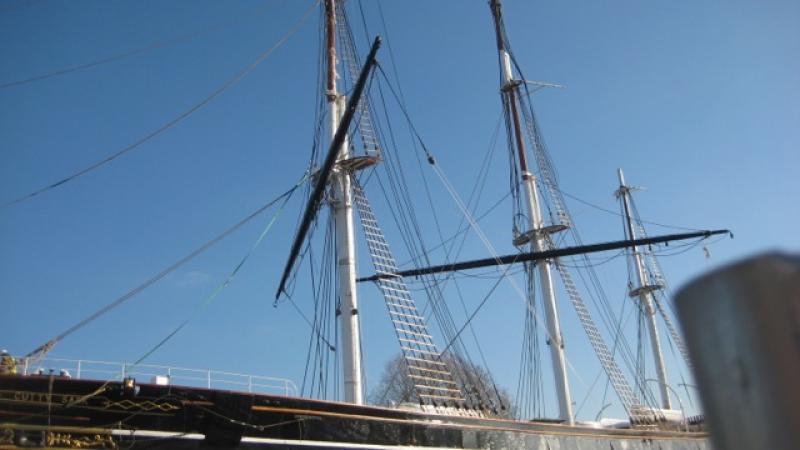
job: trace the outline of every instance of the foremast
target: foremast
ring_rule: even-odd
[[[649,332],[653,357],[661,398],[661,406],[665,409],[672,409],[665,367],[656,320],[656,314],[653,303],[652,292],[662,287],[652,283],[646,270],[642,254],[637,245],[630,248],[635,269],[638,285],[630,291],[630,297],[638,297],[645,314]],[[634,240],[638,238],[632,221],[631,212],[630,195],[632,188],[626,185],[622,169],[618,169],[619,187],[615,194],[620,200],[622,206],[626,231],[629,240]]]
[[[491,0],[490,5],[494,20],[497,44],[503,78],[501,88],[501,94],[510,111],[506,118],[511,122],[509,127],[513,133],[513,144],[516,149],[520,170],[521,182],[524,187],[530,225],[530,230],[522,235],[527,237],[531,252],[541,252],[547,249],[546,239],[550,230],[544,226],[535,177],[528,167],[518,101],[520,80],[514,79],[511,63],[511,58],[507,50],[500,0]],[[540,287],[546,314],[546,323],[555,385],[559,408],[559,418],[569,425],[574,423],[571,397],[566,369],[566,360],[552,277],[552,261],[548,259],[537,263],[540,279]]]
[[[364,404],[361,362],[361,341],[356,282],[356,271],[352,179],[352,173],[339,164],[350,157],[349,140],[346,136],[338,152],[337,164],[332,174],[332,194],[331,203],[334,215],[339,297],[340,305],[337,311],[340,321],[342,345],[342,360],[344,391],[344,400],[349,403]],[[329,118],[329,135],[332,143],[345,109],[345,96],[337,91],[336,20],[336,0],[325,0],[325,21],[327,62],[326,71],[326,94]]]

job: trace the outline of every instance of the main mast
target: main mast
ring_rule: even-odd
[[[662,287],[651,283],[644,264],[642,253],[637,246],[633,246],[631,250],[636,269],[638,286],[630,292],[630,297],[638,297],[647,317],[650,339],[662,402],[662,408],[667,409],[672,409],[668,387],[666,373],[656,321],[651,292]],[[616,193],[621,202],[624,214],[625,224],[629,239],[633,240],[637,239],[631,216],[630,195],[632,188],[626,185],[622,169],[618,169],[618,175],[620,186]]]
[[[337,311],[340,321],[342,340],[342,359],[344,390],[344,400],[349,403],[364,404],[362,383],[360,331],[356,283],[353,202],[350,172],[338,165],[332,174],[333,196],[331,200],[334,216],[340,305]],[[345,108],[345,96],[337,91],[336,20],[336,9],[335,0],[325,0],[325,20],[327,65],[326,70],[326,95],[328,106],[330,138],[332,142]],[[346,160],[349,156],[349,141],[346,137],[338,153],[337,161]]]
[[[535,177],[528,167],[518,102],[520,80],[515,80],[512,72],[510,56],[507,50],[502,19],[500,0],[491,0],[490,5],[493,13],[498,51],[501,63],[503,78],[501,89],[501,94],[509,108],[508,118],[511,122],[510,127],[513,131],[513,142],[516,148],[521,174],[521,182],[525,188],[526,204],[528,210],[531,230],[523,234],[528,236],[532,253],[547,250],[546,241],[548,230],[543,223]],[[564,346],[558,314],[552,277],[551,260],[546,260],[538,263],[541,291],[547,318],[547,329],[554,379],[559,407],[559,418],[569,425],[574,423],[571,398],[566,370]]]

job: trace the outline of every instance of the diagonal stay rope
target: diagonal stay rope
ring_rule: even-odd
[[[193,319],[203,310],[231,283],[233,279],[255,250],[264,239],[281,213],[296,189],[300,187],[307,179],[305,175],[294,187],[274,200],[246,219],[248,220],[283,198],[283,202],[278,210],[273,216],[250,249],[241,260],[225,280],[199,305],[195,309],[192,314],[177,327],[154,346],[146,352],[132,364],[127,366],[129,370],[139,365],[179,332]],[[68,403],[65,407],[71,407],[104,392],[113,380],[108,380],[95,390],[79,398]],[[47,350],[51,349],[53,341],[41,347]],[[26,358],[36,354],[38,350],[30,353]]]
[[[93,68],[159,49],[169,47],[181,43],[190,41],[194,39],[219,30],[227,28],[232,25],[235,21],[228,21],[221,23],[217,23],[199,30],[170,39],[157,41],[142,47],[126,51],[85,63],[76,64],[25,78],[6,82],[0,84],[0,90],[27,84],[51,78],[66,75],[78,71]],[[268,9],[263,4],[261,7],[247,11],[243,17],[247,18],[260,15]]]
[[[25,357],[31,357],[46,353],[59,342],[79,329],[124,303],[207,250],[280,201],[288,197],[308,179],[304,176],[297,184],[287,191],[258,209],[223,232],[171,265],[94,313],[80,321],[44,344],[29,353]]]
[[[135,149],[173,127],[211,102],[217,97],[242,80],[281,46],[296,32],[309,16],[316,6],[319,0],[315,0],[311,6],[304,14],[274,45],[262,53],[249,65],[214,91],[204,99],[179,115],[133,143],[110,155],[83,168],[56,182],[40,188],[15,199],[2,204],[0,208],[5,208],[30,199],[62,185],[99,168]]]
[[[181,323],[173,330],[142,356],[134,362],[133,366],[138,365],[160,348],[177,334],[213,302],[221,293],[226,288],[230,285],[240,270],[245,264],[259,245],[260,245],[276,221],[282,213],[286,205],[291,198],[294,191],[308,178],[304,176],[293,189],[288,192],[279,208],[266,225],[264,229],[248,251],[223,282],[219,284],[215,290],[201,303],[195,307],[194,311]]]

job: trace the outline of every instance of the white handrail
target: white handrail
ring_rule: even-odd
[[[71,377],[81,379],[121,380],[127,376],[148,378],[148,380],[163,376],[172,385],[240,390],[252,393],[281,393],[288,396],[297,396],[299,392],[295,382],[285,378],[254,375],[207,369],[198,369],[149,364],[132,365],[126,362],[116,362],[59,358],[46,358],[36,361],[20,358],[22,375],[32,375],[37,373],[58,374],[64,369]]]

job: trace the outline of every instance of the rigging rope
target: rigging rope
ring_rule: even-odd
[[[235,277],[251,256],[256,249],[262,242],[274,224],[282,213],[286,205],[291,198],[297,187],[304,183],[307,178],[305,175],[284,198],[282,204],[267,224],[257,239],[248,251],[223,282],[219,284],[215,290],[200,304],[194,310],[191,315],[136,361],[134,362],[133,366],[138,365],[160,348],[177,334],[215,300],[221,293],[226,288],[230,285]]]
[[[461,210],[462,214],[466,215],[468,221],[482,241],[492,257],[499,260],[499,255],[480,227],[475,220],[466,209],[464,209],[463,204],[449,181],[439,167],[434,164],[434,169],[445,187]],[[525,300],[525,294],[513,278],[504,278],[508,280],[514,289],[526,304],[526,308],[531,312],[536,320],[543,326],[546,336],[552,341],[553,339],[546,327],[541,323],[541,319],[538,315]],[[586,384],[569,359],[565,357],[565,360],[579,381],[585,386]]]
[[[557,182],[557,175],[545,143],[540,131],[531,102],[526,100],[529,96],[520,97],[521,108],[526,124],[529,142],[531,143],[540,175],[537,179],[546,194],[544,200],[552,214],[554,207],[557,216],[567,224],[573,224],[572,219]],[[586,269],[576,271],[592,302],[599,311],[607,330],[613,330],[618,322],[597,275],[591,266],[588,256],[584,255],[578,259],[584,259]],[[630,371],[635,373],[635,363],[627,341],[623,339],[620,346],[620,354]],[[569,234],[578,245],[582,245],[581,237],[576,227],[569,227]],[[511,59],[521,78],[525,79],[521,69],[512,52]],[[566,284],[568,273],[563,272],[562,279]],[[528,92],[528,84],[523,84],[521,88]],[[651,406],[656,404],[650,401]]]
[[[286,192],[275,198],[217,236],[136,287],[94,313],[80,321],[44,344],[27,354],[26,357],[30,357],[47,352],[59,342],[81,328],[129,300],[166,276],[204,252],[268,209],[282,199],[290,195],[305,182],[306,176],[300,182]]]
[[[9,5],[7,1],[3,6],[0,6],[0,12],[6,12],[15,10],[29,6],[34,5],[42,0],[21,0],[16,4],[11,4]]]
[[[502,274],[503,276],[497,278],[497,280],[475,309],[468,318],[466,322],[462,326],[455,335],[448,343],[442,351],[442,354],[450,348],[453,343],[460,335],[464,330],[471,322],[486,303],[493,293],[497,288],[504,278],[506,273],[511,266],[510,265],[505,267]]]
[[[413,261],[429,261],[430,252],[425,245],[421,227],[414,211],[414,203],[410,197],[402,163],[392,152],[385,152],[385,165],[394,202],[389,202],[388,207],[399,229]],[[456,333],[457,327],[450,309],[442,293],[442,285],[453,277],[449,274],[444,280],[428,275],[420,280],[429,300],[426,304],[423,313],[430,308],[445,339],[453,339],[449,350],[455,357],[452,361],[466,361],[472,367],[476,367],[469,355],[464,344]],[[422,172],[422,164],[418,156],[417,142],[424,147],[424,143],[416,132],[405,108],[404,104],[392,87],[385,72],[381,66],[381,73],[395,99],[403,110],[412,136],[417,164]],[[472,371],[466,370],[464,364],[454,364],[455,374],[459,378],[470,394],[473,390],[468,386],[478,386],[483,393],[482,383]],[[423,185],[430,205],[432,205],[428,184],[423,172]],[[390,124],[388,127],[390,140],[393,149],[397,147],[393,130]],[[438,218],[434,209],[434,221],[441,240],[443,238]],[[506,409],[495,386],[493,386],[501,409]],[[384,110],[387,111],[383,89],[379,89]],[[378,183],[388,199],[387,190],[379,176]],[[461,291],[456,291],[467,316],[469,314],[464,305]],[[475,338],[477,350],[486,364],[479,342]],[[453,247],[446,250],[448,259]],[[495,403],[492,399],[485,397],[488,401]],[[399,205],[395,209],[392,205]]]
[[[398,101],[402,112],[409,124],[409,126],[417,141],[419,142],[428,162],[433,168],[434,172],[438,177],[440,181],[461,211],[469,225],[475,232],[484,244],[494,258],[499,258],[498,254],[489,240],[455,190],[440,167],[436,164],[436,160],[433,155],[428,149],[421,137],[414,126],[406,109],[403,104],[399,99],[398,94],[392,89],[391,84],[387,84],[391,92]],[[541,319],[537,313],[525,299],[526,297],[522,290],[513,278],[502,277],[508,280],[525,304],[527,309],[531,314],[535,320],[541,324]],[[569,359],[565,358],[567,363],[579,382],[584,385],[586,384]],[[382,66],[377,66],[384,78],[388,78]],[[542,326],[548,338],[549,334],[545,326]]]
[[[305,174],[295,186],[223,233],[219,236],[182,260],[177,264],[182,264],[208,248],[282,199],[284,202],[249,251],[243,258],[224,282],[200,305],[196,308],[193,314],[153,347],[143,354],[136,362],[127,366],[128,370],[138,365],[167,342],[183,328],[203,309],[216,298],[223,289],[227,287],[255,249],[262,241],[282,211],[291,196],[297,188],[304,184],[308,177]],[[88,399],[103,393],[113,380],[108,380],[94,391],[72,401],[63,407],[68,408],[84,402]],[[28,358],[48,351],[61,339],[67,335],[62,333],[61,337],[52,340],[25,356]],[[77,324],[83,326],[119,304],[112,303],[89,319]],[[157,280],[151,279],[143,285],[139,287],[143,289]],[[173,270],[167,272],[161,272],[159,279]],[[78,328],[73,327],[69,332],[74,331]],[[171,266],[172,270],[178,266]]]
[[[114,153],[58,181],[38,189],[15,199],[2,204],[0,208],[5,208],[30,199],[71,181],[97,169],[111,162],[165,132],[208,104],[217,97],[235,85],[243,79],[280,47],[296,32],[305,21],[320,0],[315,0],[311,6],[295,24],[272,46],[261,54],[249,65],[214,91],[204,99],[179,115],[133,143]]]
[[[55,77],[69,74],[69,73],[100,66],[136,55],[171,46],[180,43],[190,41],[198,37],[223,29],[227,28],[243,18],[248,18],[261,15],[273,5],[269,4],[248,10],[244,16],[230,21],[220,22],[191,33],[188,33],[172,39],[157,41],[145,46],[123,52],[110,56],[86,63],[74,65],[51,71],[46,73],[12,81],[0,84],[0,90],[22,85]]]
[[[566,192],[558,187],[555,188],[562,194],[585,205],[610,214],[613,215],[624,218],[624,215],[620,213],[589,202],[581,199],[578,197]],[[658,226],[671,229],[690,231],[702,231],[699,229],[670,225],[646,220],[636,217],[639,222]]]
[[[458,230],[450,236],[435,246],[429,248],[429,253],[440,248],[444,247],[452,241],[466,234],[471,228],[469,224],[459,226]],[[511,194],[510,192],[505,194],[489,207],[481,214],[476,216],[476,221],[480,222],[484,218],[490,214],[506,200]],[[418,259],[412,258],[399,264],[400,267],[404,267],[410,264],[418,262]]]

